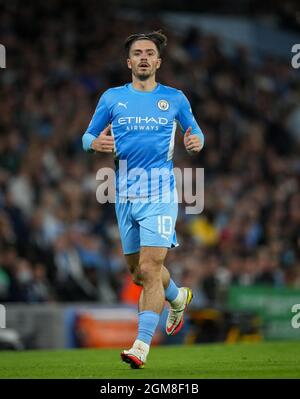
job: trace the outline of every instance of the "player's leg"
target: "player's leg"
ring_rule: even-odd
[[[163,264],[162,269],[162,281],[164,289],[165,295],[165,299],[170,303],[171,307],[177,308],[178,306],[182,309],[182,304],[184,300],[184,295],[171,278],[168,270]],[[126,261],[130,271],[134,283],[140,286],[143,285],[139,269],[139,260],[140,256],[139,252],[129,255],[125,255]],[[143,290],[140,295],[139,308],[143,298]],[[170,329],[167,330],[170,331]]]
[[[139,263],[140,253],[139,252],[133,254],[125,255],[126,261],[130,272],[132,276],[132,279],[135,284],[142,286],[142,282],[139,270]],[[162,268],[162,279],[164,290],[166,291],[170,285],[170,281],[171,279],[170,274],[168,270],[164,265]],[[168,300],[168,298],[166,295],[166,299]]]
[[[153,246],[170,248],[178,246],[175,229],[175,225],[178,211],[178,204],[174,198],[174,202],[153,204],[149,206],[146,213],[147,217],[142,218],[139,222],[140,226],[140,238],[141,246]],[[166,324],[166,333],[169,335],[174,335],[178,333],[183,326],[184,316],[184,312],[191,301],[193,296],[191,288],[184,287],[178,288],[172,280],[169,280],[169,284],[166,288],[165,294],[170,306],[169,312]]]
[[[171,305],[166,328],[167,334],[174,334],[178,332],[183,323],[184,310],[192,298],[192,293],[190,289],[183,287],[179,289],[176,286],[170,279],[168,271],[165,272],[163,264],[168,248],[178,245],[176,240],[175,225],[178,207],[176,203],[170,204],[165,204],[160,203],[147,205],[137,204],[133,209],[134,218],[139,222],[141,250],[140,256],[137,254],[129,258],[129,266],[133,273],[135,282],[143,285],[144,288],[140,297],[139,328],[139,334],[144,332],[145,336],[139,337],[129,351],[124,351],[121,355],[123,360],[131,364],[132,368],[141,368],[145,362],[148,353],[151,340],[159,319],[159,314],[161,311],[165,300],[164,288],[166,288],[166,293]],[[162,285],[164,280],[165,287]]]
[[[165,297],[162,279],[162,269],[168,248],[150,247],[141,247],[139,259],[139,272],[141,281],[143,285],[143,293],[140,304],[138,323],[138,335],[131,349],[127,351],[123,351],[121,355],[122,359],[134,368],[141,368],[146,361],[152,339],[159,321],[160,315],[164,305]]]
[[[142,281],[143,285],[143,296],[142,300],[140,304],[140,308],[141,312],[149,310],[154,312],[160,314],[163,308],[164,303],[165,299],[164,290],[162,279],[162,270],[164,261],[168,250],[167,248],[147,247],[142,247],[140,253],[139,268]]]
[[[176,335],[181,329],[183,325],[184,321],[184,313],[187,307],[192,300],[193,296],[192,290],[187,287],[182,287],[178,288],[174,281],[170,277],[168,270],[163,265],[162,271],[162,275],[165,299],[169,302],[170,306],[168,315],[166,323],[166,333],[169,335]],[[142,290],[139,300],[139,312],[142,309],[144,301],[144,290]],[[140,274],[135,274],[134,281],[139,285],[143,286],[143,283]]]
[[[140,225],[140,236],[141,246],[153,246],[170,248],[178,246],[175,229],[175,225],[178,211],[178,204],[175,199],[174,202],[153,204],[147,209],[147,216],[139,221]],[[185,310],[190,303],[193,296],[191,288],[184,287],[178,288],[172,280],[169,280],[168,286],[166,286],[165,294],[170,306],[169,312],[166,324],[166,333],[169,335],[174,335],[179,332],[183,325]]]

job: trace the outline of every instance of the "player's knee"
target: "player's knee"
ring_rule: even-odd
[[[149,262],[141,263],[139,267],[140,273],[141,278],[143,283],[158,280],[161,278],[161,269],[162,265],[160,263],[156,262],[151,262],[147,261]]]

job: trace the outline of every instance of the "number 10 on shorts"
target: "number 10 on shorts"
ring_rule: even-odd
[[[162,215],[158,216],[158,233],[167,235],[171,234],[172,230],[172,217],[170,216],[160,216]]]

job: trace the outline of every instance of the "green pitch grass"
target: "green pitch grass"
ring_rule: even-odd
[[[14,352],[6,351],[0,352],[0,378],[93,378],[114,379],[146,378],[160,379],[182,378],[186,379],[193,378],[199,379],[204,378],[300,378],[300,342],[263,343],[243,343],[227,345],[221,344],[153,347],[148,358],[148,363],[144,369],[136,370],[130,369],[128,365],[120,361],[120,351],[113,349],[88,349]]]

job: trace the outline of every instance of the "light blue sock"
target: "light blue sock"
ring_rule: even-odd
[[[176,299],[177,296],[179,292],[179,290],[178,288],[172,279],[170,277],[170,281],[169,285],[165,291],[165,297],[168,302],[171,302]]]
[[[139,315],[138,324],[138,334],[137,339],[146,343],[149,345],[151,344],[151,341],[159,321],[160,315],[152,311],[146,311],[148,310],[140,312],[139,311],[138,317]]]

